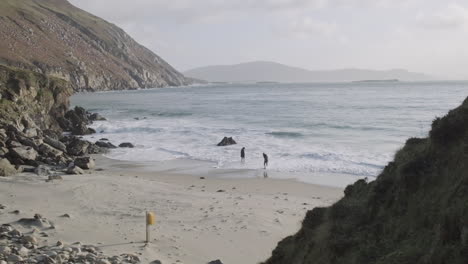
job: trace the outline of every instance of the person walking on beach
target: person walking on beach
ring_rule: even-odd
[[[268,158],[267,154],[263,153],[264,163],[264,168],[265,170],[268,165]]]
[[[245,161],[245,148],[244,146],[241,150],[241,155],[240,153],[241,157],[241,162],[244,163]]]

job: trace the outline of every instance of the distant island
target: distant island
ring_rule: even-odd
[[[395,69],[383,71],[360,69],[346,69],[313,71],[289,66],[274,62],[262,61],[250,62],[232,65],[221,65],[209,66],[197,68],[184,72],[185,76],[191,77],[204,80],[211,82],[222,82],[237,83],[241,82],[256,83],[296,83],[319,82],[349,82],[366,80],[403,81],[427,81],[434,78],[422,73],[416,73],[401,69]]]
[[[352,82],[359,83],[387,83],[400,82],[400,80],[396,79],[389,79],[387,80],[366,80],[354,81]]]

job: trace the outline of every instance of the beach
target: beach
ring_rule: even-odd
[[[0,211],[0,223],[9,223],[23,232],[28,232],[27,228],[19,226],[16,221],[21,218],[31,218],[37,213],[48,219],[56,228],[44,230],[48,237],[38,237],[42,243],[54,244],[58,241],[68,244],[79,242],[97,246],[104,254],[117,255],[123,253],[136,254],[144,264],[157,260],[163,263],[179,263],[204,264],[219,258],[224,264],[249,263],[258,263],[267,259],[280,240],[297,232],[306,212],[314,207],[330,205],[342,196],[342,189],[304,183],[294,180],[264,178],[261,174],[256,177],[229,177],[232,175],[246,173],[241,170],[230,170],[225,178],[208,172],[186,173],[182,170],[165,169],[161,164],[156,172],[150,165],[108,159],[102,156],[94,156],[97,164],[96,169],[88,171],[83,175],[62,175],[63,179],[46,182],[47,178],[26,172],[14,177],[0,178],[0,201],[6,208]],[[156,224],[151,227],[151,242],[145,246],[145,211],[156,213]],[[19,214],[10,213],[19,209]],[[63,217],[66,213],[71,217]]]

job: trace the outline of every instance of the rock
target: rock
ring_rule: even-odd
[[[98,264],[113,264],[111,262],[106,259],[101,259],[96,262]]]
[[[87,135],[95,133],[95,131],[89,129],[86,125],[87,124],[81,123],[76,123],[78,124],[74,124],[72,128],[72,135]]]
[[[105,138],[101,138],[100,141],[109,141],[109,139]]]
[[[20,214],[20,211],[19,210],[15,210],[8,213],[12,214],[16,214],[16,215]]]
[[[211,261],[206,264],[223,264],[218,258],[217,260]]]
[[[17,171],[13,165],[6,159],[0,159],[0,176],[6,177],[7,176],[11,176],[17,173]]]
[[[67,218],[71,218],[71,216],[67,213],[62,215],[59,217]]]
[[[226,191],[221,189],[217,191],[219,193],[224,192]]]
[[[56,158],[63,155],[63,152],[45,143],[44,143],[40,145],[38,149],[40,154],[41,154],[48,157],[55,158]]]
[[[36,168],[37,167],[26,165],[21,165],[17,167],[18,172],[34,173]]]
[[[94,121],[106,121],[107,119],[101,116],[101,115],[97,113],[93,113],[89,115],[89,120]]]
[[[16,255],[11,254],[13,255],[9,255],[7,258],[7,261],[12,263],[16,263],[24,261],[22,260],[24,259],[20,256]]]
[[[37,159],[38,153],[31,147],[27,146],[23,146],[21,147],[16,147],[11,149],[12,154],[18,158],[24,161],[33,161]]]
[[[200,176],[200,179],[204,179],[206,178],[202,176],[201,178]]]
[[[158,260],[153,260],[155,261],[150,262],[150,264],[162,264],[162,262]]]
[[[0,147],[0,157],[3,157],[7,155],[9,151],[8,149],[4,147]]]
[[[8,264],[6,261],[2,260],[0,260],[0,264]]]
[[[109,142],[99,141],[98,140],[95,144],[100,147],[105,148],[109,148],[113,149],[118,147]]]
[[[0,254],[5,255],[7,255],[11,254],[12,251],[10,247],[6,246],[0,246]]]
[[[29,250],[23,246],[19,249],[18,250],[18,254],[22,257],[27,257],[29,254]]]
[[[75,138],[71,140],[67,147],[67,153],[74,156],[79,156],[86,155],[88,152],[88,147],[90,146],[90,142],[78,139],[79,138]]]
[[[40,228],[51,227],[51,225],[49,221],[38,214],[37,214],[33,217],[35,218],[21,218],[21,219],[17,221],[17,223],[27,227],[38,227]],[[35,239],[34,237],[30,238],[27,238],[26,236],[23,238],[28,239]],[[27,243],[27,240],[26,242],[23,243]]]
[[[95,154],[104,153],[105,151],[100,147],[95,144],[91,143],[90,144],[88,148],[88,154]]]
[[[38,135],[38,130],[35,128],[28,128],[23,131],[26,137],[32,138],[33,137],[37,137]]]
[[[45,136],[43,140],[44,140],[45,143],[63,152],[66,152],[67,150],[66,145],[61,142],[60,141],[47,136]]]
[[[49,175],[48,178],[47,182],[48,180],[49,182],[55,180],[63,180],[62,176],[58,175]]]
[[[39,176],[48,176],[52,174],[51,169],[47,166],[43,165],[39,165],[35,170],[34,172]]]
[[[133,144],[128,142],[123,142],[125,143],[122,143],[118,146],[121,148],[134,148],[134,145]]]
[[[66,173],[70,175],[80,175],[85,173],[80,167],[76,166],[72,166],[67,169]]]
[[[224,137],[221,142],[218,143],[217,146],[225,146],[237,144],[235,140],[231,137],[227,138],[229,137]]]
[[[21,242],[25,244],[29,243],[33,245],[37,245],[38,244],[38,240],[33,236],[27,235],[29,236],[24,236],[21,240]],[[38,218],[37,220],[39,220]]]
[[[76,158],[74,162],[75,166],[77,166],[81,168],[81,169],[85,169],[85,170],[94,168],[95,167],[95,163],[93,159],[90,157],[79,157],[81,158]]]

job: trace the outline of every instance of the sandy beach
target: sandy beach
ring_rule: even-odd
[[[22,174],[12,177],[0,178],[0,201],[6,208],[0,211],[0,223],[10,223],[16,228],[28,231],[15,223],[18,219],[32,217],[37,213],[51,221],[56,228],[46,231],[48,237],[40,238],[43,243],[55,244],[58,240],[70,244],[76,242],[95,245],[106,254],[130,253],[138,255],[145,264],[159,259],[162,263],[180,263],[203,264],[220,258],[224,264],[257,263],[266,259],[281,238],[296,233],[306,212],[317,206],[328,206],[342,196],[342,189],[303,183],[293,180],[281,180],[261,177],[239,178],[213,176],[208,173],[189,174],[178,171],[160,169],[156,172],[145,165],[112,160],[97,155],[97,168],[82,175],[64,175],[62,180],[46,182],[46,178],[31,174]],[[151,227],[151,243],[145,247],[145,211],[153,211],[156,215],[156,225]],[[19,209],[19,214],[10,213]],[[228,175],[237,173],[231,170]],[[62,216],[68,214],[70,218]]]

